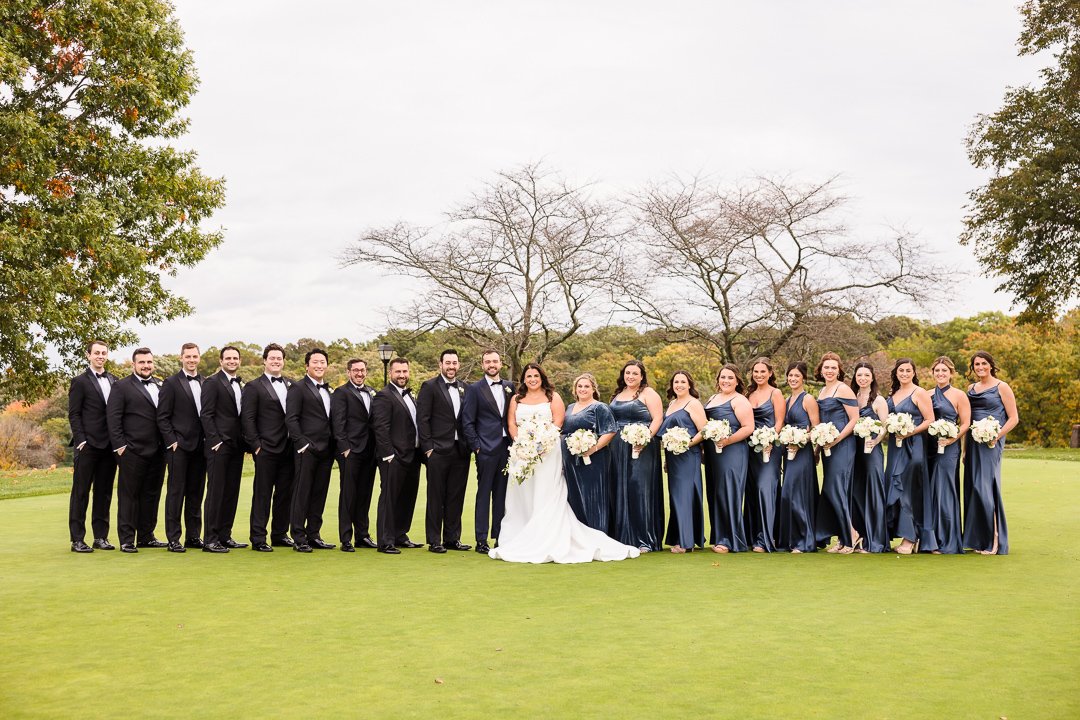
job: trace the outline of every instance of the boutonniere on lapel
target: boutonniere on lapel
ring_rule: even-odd
[[[504,390],[506,395],[510,395],[514,392],[512,387],[505,385],[504,386]]]
[[[373,389],[369,387],[365,387],[363,391],[367,394],[370,396],[368,397],[374,398],[376,394],[376,393]]]
[[[459,386],[456,388],[459,394],[459,397],[463,398],[465,394],[465,390],[463,387]]]

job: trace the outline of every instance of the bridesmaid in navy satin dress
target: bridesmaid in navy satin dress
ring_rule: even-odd
[[[927,551],[937,554],[959,554],[963,552],[959,488],[959,466],[961,442],[969,427],[971,418],[970,404],[964,392],[952,386],[951,381],[956,368],[949,357],[941,356],[936,359],[931,367],[936,386],[932,394],[932,402],[935,418],[951,421],[958,426],[958,437],[951,439],[940,439],[927,435],[927,456],[930,481],[928,493],[924,500],[929,506],[927,514],[933,545],[926,548],[920,547],[920,551]],[[938,453],[939,446],[944,446],[944,453]]]
[[[889,413],[910,413],[916,427],[910,436],[891,436],[886,467],[887,497],[887,515],[891,537],[899,537],[903,540],[895,549],[898,554],[909,555],[913,553],[917,542],[923,541],[933,543],[929,530],[924,498],[929,482],[924,444],[925,430],[934,419],[932,403],[929,393],[917,385],[918,381],[913,360],[901,357],[894,364],[891,374],[892,394],[888,400]],[[896,437],[902,438],[902,447],[895,447]]]
[[[772,552],[776,550],[777,529],[776,524],[777,504],[780,492],[780,471],[784,449],[774,446],[768,462],[764,462],[763,454],[750,450],[747,485],[744,507],[744,523],[748,540],[754,552]],[[755,428],[772,427],[777,433],[783,427],[786,407],[783,395],[777,387],[773,368],[768,358],[757,358],[751,368],[751,387],[747,397],[752,407]]]
[[[664,511],[659,442],[654,438],[663,420],[663,405],[659,394],[649,386],[645,367],[640,361],[632,360],[623,367],[617,381],[617,389],[610,406],[618,430],[610,445],[612,460],[612,517],[609,535],[620,542],[646,552],[663,549]],[[632,458],[632,447],[621,439],[619,433],[627,424],[640,423],[649,427],[654,439],[642,448],[637,459]]]
[[[778,515],[778,547],[796,553],[817,551],[817,544],[814,523],[814,514],[818,499],[818,486],[813,448],[808,444],[796,451],[793,459],[789,459],[787,454],[792,448],[784,448],[784,468]],[[819,422],[817,401],[805,392],[804,385],[808,372],[807,363],[799,361],[789,364],[786,377],[792,394],[787,403],[785,424],[808,429]]]
[[[977,379],[967,392],[971,408],[972,422],[992,416],[1000,423],[1001,429],[992,445],[975,442],[970,435],[966,440],[965,484],[965,503],[963,545],[981,554],[1008,554],[1009,547],[1007,528],[1001,494],[1001,459],[1006,436],[1019,422],[1014,393],[1008,384],[997,379],[997,367],[989,353],[979,351],[973,355],[969,368]]]
[[[851,502],[852,482],[856,445],[852,432],[858,416],[857,400],[852,389],[843,384],[844,374],[839,355],[828,351],[823,355],[816,372],[817,379],[826,382],[817,397],[821,423],[833,423],[839,432],[838,438],[826,448],[831,452],[827,457],[821,449],[823,472],[822,487],[815,522],[818,544],[826,544],[834,535],[838,541],[826,550],[831,553],[850,554],[862,543],[852,524]]]
[[[747,480],[750,449],[745,441],[754,430],[753,410],[749,402],[743,395],[743,385],[736,366],[728,363],[722,367],[716,378],[717,393],[710,398],[705,408],[707,419],[728,420],[732,434],[725,440],[706,443],[705,454],[706,473],[712,475],[713,495],[710,499],[710,543],[715,553],[746,552],[749,548],[743,520],[743,502]]]
[[[852,524],[864,541],[858,552],[882,553],[891,550],[885,515],[885,505],[886,491],[882,442],[885,437],[883,433],[865,440],[857,437],[852,488]],[[869,363],[860,362],[855,365],[851,387],[855,393],[860,407],[859,416],[879,419],[884,426],[888,412],[887,402],[878,392],[874,369]],[[864,448],[868,444],[871,448],[871,453],[865,453]]]
[[[670,515],[666,539],[672,553],[679,554],[690,552],[697,546],[703,546],[704,542],[701,481],[702,461],[701,449],[702,437],[700,430],[705,425],[706,417],[691,375],[685,371],[678,371],[672,376],[667,393],[669,400],[668,411],[657,434],[658,442],[670,428],[680,427],[686,430],[691,437],[689,450],[679,455],[665,450],[665,467],[667,472]]]
[[[564,460],[563,466],[567,487],[568,502],[576,516],[584,524],[607,534],[610,516],[609,487],[610,461],[608,446],[616,433],[616,423],[608,405],[599,401],[599,395],[595,378],[586,372],[574,380],[575,402],[566,409],[562,433],[564,439],[579,429],[591,430],[597,436],[597,444],[589,451],[581,456],[575,456],[563,445]],[[583,456],[589,456],[591,463],[585,464],[583,460]]]

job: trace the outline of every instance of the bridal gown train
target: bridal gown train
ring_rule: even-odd
[[[554,448],[542,457],[534,469],[532,476],[520,484],[512,480],[508,482],[499,546],[488,553],[490,557],[511,562],[536,563],[579,563],[597,560],[608,561],[639,557],[639,549],[616,542],[604,533],[582,524],[575,516],[567,500],[567,488],[563,473],[563,456],[560,448]],[[516,419],[518,423],[538,415],[549,421],[552,417],[550,403],[535,405],[517,404]]]

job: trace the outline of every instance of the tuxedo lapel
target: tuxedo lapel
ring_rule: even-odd
[[[148,391],[146,385],[138,377],[133,375],[133,381],[141,394],[154,408],[156,406],[152,397]]]
[[[363,395],[367,394],[370,402],[371,400],[371,395],[367,392],[368,388],[365,384],[362,388],[358,388],[351,383],[349,383],[356,401],[359,405],[359,409],[361,413],[363,420],[367,420],[369,415],[368,408],[363,399]]]
[[[183,390],[190,401],[193,408],[196,408],[193,392],[190,387],[190,381],[185,373],[181,370],[178,374],[178,380],[181,384]]]
[[[84,371],[87,379],[103,403],[106,401],[104,394],[101,388],[96,375],[91,369]],[[107,373],[106,378],[112,386],[112,382]]]
[[[492,389],[489,381],[486,375],[482,381],[483,385],[482,394],[492,410],[497,416],[500,411],[497,403],[492,393]],[[500,386],[500,393],[502,391]],[[504,403],[505,408],[506,403]]]

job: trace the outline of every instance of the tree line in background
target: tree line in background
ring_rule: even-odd
[[[1001,313],[986,313],[935,324],[894,315],[870,324],[841,316],[822,326],[822,333],[793,340],[771,355],[780,386],[784,388],[784,371],[789,360],[806,360],[812,367],[825,351],[839,352],[848,368],[855,360],[867,360],[874,366],[881,393],[889,394],[889,374],[896,357],[913,358],[923,387],[933,387],[928,369],[937,355],[947,355],[964,371],[974,350],[990,351],[1001,368],[1001,378],[1010,383],[1016,393],[1021,422],[1009,441],[1049,447],[1067,446],[1072,424],[1080,421],[1080,313],[1077,309],[1049,326],[1024,325]],[[661,329],[642,332],[627,326],[612,326],[575,334],[547,356],[544,365],[560,393],[569,398],[571,381],[583,371],[595,375],[605,402],[614,392],[617,375],[627,360],[640,358],[647,367],[650,383],[662,393],[675,370],[690,371],[704,397],[709,394],[722,360],[712,345],[688,342],[670,343]],[[354,356],[368,361],[370,384],[380,387],[383,373],[376,346],[385,342],[411,361],[413,388],[436,373],[440,351],[449,347],[459,350],[462,362],[461,376],[471,380],[480,378],[480,347],[462,334],[446,330],[417,332],[396,329],[363,344],[341,339],[330,342],[306,338],[286,345],[285,375],[295,378],[304,376],[303,356],[309,348],[324,347],[329,353],[328,381],[333,388],[346,381],[345,363]],[[42,467],[70,460],[66,386],[57,387],[48,398],[29,405],[19,402],[10,403],[0,415],[0,469],[23,466]],[[229,342],[240,349],[242,364],[239,375],[249,381],[262,372],[262,346],[243,342]],[[179,356],[156,348],[156,374],[163,378],[180,370]],[[199,372],[209,375],[218,369],[218,347],[204,347]],[[130,362],[114,358],[109,367],[121,376],[130,372]],[[736,362],[745,368],[757,354],[750,352]]]

